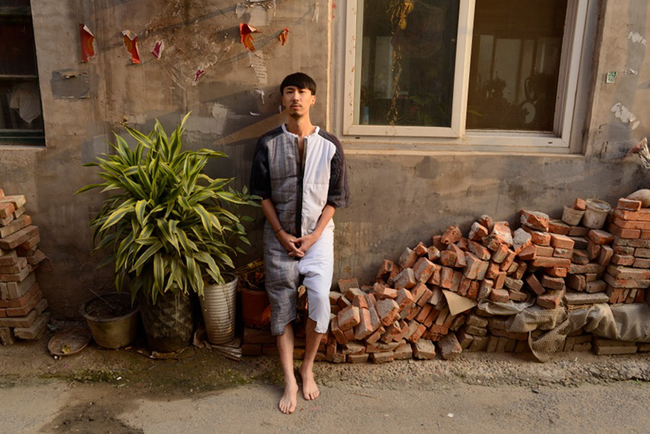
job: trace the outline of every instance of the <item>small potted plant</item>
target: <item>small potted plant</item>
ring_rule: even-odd
[[[133,300],[138,299],[148,343],[151,349],[162,352],[176,351],[188,345],[194,330],[194,323],[189,295],[195,293],[202,298],[208,280],[222,286],[231,277],[223,272],[234,268],[232,257],[243,250],[236,243],[249,244],[242,222],[248,219],[235,213],[236,205],[256,205],[255,198],[248,194],[246,188],[236,191],[228,187],[233,178],[212,178],[205,173],[206,164],[212,159],[228,157],[225,153],[207,149],[195,151],[183,150],[182,137],[189,112],[169,137],[158,120],[149,135],[125,125],[126,130],[135,141],[134,151],[124,139],[115,133],[114,154],[98,157],[97,162],[86,165],[100,167],[99,175],[105,182],[84,186],[78,193],[94,189],[112,193],[103,202],[103,208],[92,221],[94,252],[106,249],[107,255],[100,265],[114,263],[115,287],[119,291],[127,284]]]
[[[245,326],[255,328],[265,328],[270,322],[270,304],[264,283],[264,264],[262,260],[257,260],[238,268],[235,272],[239,277],[241,296],[242,319]]]

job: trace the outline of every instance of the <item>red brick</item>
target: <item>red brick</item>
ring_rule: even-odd
[[[32,218],[28,215],[24,215],[14,220],[5,227],[0,228],[0,238],[5,238],[32,224]]]
[[[625,229],[618,226],[612,223],[608,226],[608,230],[614,235],[623,239],[636,239],[640,238],[641,234],[641,229]]]
[[[417,246],[413,248],[413,250],[419,258],[427,254],[428,249],[425,245],[424,243],[420,242]]]
[[[585,288],[587,283],[584,275],[576,274],[577,275],[572,275],[568,276],[566,280],[566,284],[568,287],[577,291],[584,291]]]
[[[443,250],[445,251],[441,251],[440,264],[446,267],[454,267],[457,261],[457,255],[455,251],[451,250]]]
[[[379,278],[384,279],[388,278],[390,274],[395,266],[394,262],[390,261],[391,260],[384,259],[381,264],[378,270],[377,275],[376,277]]]
[[[489,250],[487,248],[480,244],[476,242],[472,241],[470,241],[469,246],[469,251],[473,253],[475,255],[481,260],[488,260],[491,258],[491,254]]]
[[[336,340],[339,344],[344,345],[348,343],[348,339],[346,338],[344,333],[339,327],[338,323],[338,319],[337,317],[333,317],[331,321],[330,329]]]
[[[468,291],[466,297],[472,299],[476,299],[478,295],[479,289],[479,282],[477,281],[471,281],[469,290]]]
[[[523,229],[531,235],[531,239],[532,243],[539,245],[546,246],[550,245],[551,239],[551,234],[547,232],[543,232],[532,229],[528,227],[524,226]]]
[[[431,277],[435,270],[436,270],[437,266],[425,257],[420,257],[416,262],[413,267],[413,271],[415,280],[422,283],[426,283]]]
[[[552,233],[563,235],[568,235],[570,230],[570,226],[569,226],[560,220],[551,219],[550,221],[549,219],[549,232]]]
[[[490,300],[496,302],[502,302],[504,303],[508,302],[509,298],[509,294],[507,290],[503,289],[492,289],[492,290],[489,297]]]
[[[598,259],[597,261],[600,265],[607,266],[610,262],[613,255],[613,250],[610,246],[603,245],[600,250]]]
[[[522,210],[520,212],[520,222],[521,224],[538,231],[547,232],[549,228],[549,216],[543,212]]]
[[[462,237],[462,233],[458,226],[449,226],[442,235],[440,240],[444,245],[454,244],[459,241]]]
[[[614,240],[614,235],[608,232],[602,230],[596,229],[591,229],[588,234],[588,238],[593,242],[598,245],[611,244]]]
[[[573,257],[573,250],[571,249],[557,248],[554,249],[553,257],[557,258],[561,258],[570,259]]]
[[[412,305],[414,302],[413,296],[409,290],[402,288],[398,290],[397,297],[395,301],[397,302],[400,311],[407,307],[408,306]]]
[[[432,246],[428,248],[427,252],[427,256],[429,260],[433,262],[438,260],[440,257],[440,251],[437,247],[433,246]]]
[[[36,226],[31,225],[24,228],[16,232],[5,238],[0,239],[0,249],[6,250],[10,250],[15,248],[36,236],[39,232]]]
[[[517,279],[522,279],[527,269],[527,265],[525,262],[521,262],[517,264],[517,269],[513,272],[512,277],[516,278]]]
[[[27,267],[28,263],[27,258],[19,257],[13,257],[15,258],[10,258],[14,263],[10,265],[0,265],[0,274],[13,274],[20,273],[23,269]]]
[[[628,211],[639,211],[642,207],[642,203],[641,201],[624,198],[620,198],[617,204],[617,208],[620,209]]]
[[[506,272],[502,271],[500,271],[497,276],[494,280],[494,289],[502,289],[505,283],[505,279],[507,276]]]
[[[471,284],[472,280],[466,277],[463,277],[459,285],[457,293],[461,296],[466,296]]]
[[[536,249],[534,245],[529,245],[520,251],[518,255],[519,258],[526,261],[533,260],[537,257],[536,253]]]
[[[399,316],[399,305],[393,300],[387,299],[377,301],[376,306],[377,312],[380,318],[383,325],[388,326],[392,324]]]
[[[643,208],[638,211],[631,211],[623,210],[617,207],[614,212],[614,216],[624,220],[635,221],[650,221],[650,208]]]
[[[501,264],[500,265],[500,270],[503,271],[508,271],[513,263],[516,257],[516,253],[512,250],[508,250],[508,252],[505,258]]]
[[[500,244],[493,252],[493,253],[491,257],[491,261],[500,264],[505,260],[508,255],[509,251],[510,251],[508,245],[504,244]]]
[[[381,284],[375,284],[373,294],[377,300],[390,299],[395,299],[397,296],[397,291],[394,289]]]
[[[478,274],[480,269],[484,262],[480,260],[477,256],[470,252],[466,252],[465,256],[466,260],[466,265],[463,271],[463,275],[469,279],[473,279],[474,280],[478,278]]]
[[[611,304],[615,304],[622,303],[624,300],[624,288],[615,288],[611,286],[607,286],[607,289],[606,294],[610,297],[609,302]]]
[[[0,318],[0,327],[18,327],[27,328],[31,326],[37,318],[39,316],[35,310],[31,310],[26,316],[18,317],[14,317]]]
[[[630,256],[615,254],[613,254],[611,259],[611,263],[614,264],[624,266],[633,265],[635,258],[634,256]]]
[[[0,274],[0,282],[21,282],[25,280],[33,271],[32,267],[28,265],[28,266],[16,273],[10,273]]]
[[[601,280],[596,280],[594,281],[588,281],[585,286],[585,292],[590,293],[597,293],[604,292],[606,289],[607,285],[605,281]]]
[[[425,305],[431,298],[432,294],[432,291],[427,288],[424,289],[422,295],[416,303],[416,305],[421,307]]]
[[[572,264],[570,259],[560,258],[536,257],[531,263],[530,265],[544,268],[559,267],[568,267]]]
[[[409,268],[404,268],[395,278],[394,286],[398,290],[404,288],[409,289],[415,286],[418,282],[416,281],[413,269]]]
[[[621,228],[626,229],[650,230],[650,222],[646,221],[636,221],[624,220],[618,217],[615,217],[612,222],[612,223]]]
[[[564,289],[565,283],[563,278],[559,277],[553,277],[543,274],[540,282],[542,286],[548,289],[560,290]]]
[[[650,280],[632,279],[616,278],[608,273],[605,273],[603,277],[606,282],[611,286],[617,288],[646,288],[650,287]]]
[[[489,232],[487,228],[479,223],[478,222],[474,222],[471,227],[469,233],[468,238],[472,241],[480,242],[487,236]]]
[[[421,337],[424,332],[425,332],[426,328],[423,324],[418,323],[417,321],[413,321],[409,326],[409,331],[406,338],[408,342],[414,343],[418,341]]]
[[[650,268],[650,259],[646,258],[635,258],[635,260],[633,264],[632,263],[632,267],[637,268]]]
[[[36,305],[43,297],[43,293],[39,290],[26,302],[24,306],[18,307],[6,308],[6,315],[9,317],[19,317],[27,315]]]
[[[14,212],[16,208],[15,207],[12,203],[8,202],[0,202],[0,218],[3,219],[10,218]]]
[[[338,323],[340,330],[345,331],[351,329],[361,322],[359,308],[355,306],[348,306],[340,311],[338,314]]]
[[[367,337],[374,332],[372,325],[370,313],[368,309],[359,309],[360,321],[358,325],[354,327],[355,332],[354,336],[356,340],[361,340]]]
[[[454,251],[456,257],[456,261],[454,265],[452,265],[456,268],[461,268],[466,266],[465,253],[462,249],[455,244],[452,244],[448,246],[448,250]]]
[[[411,249],[407,247],[401,255],[398,261],[399,266],[403,269],[412,267],[414,265],[418,258],[417,254]]]
[[[555,248],[574,249],[575,241],[569,237],[564,235],[554,234],[550,234],[551,238],[551,246]]]
[[[32,339],[30,340],[40,339],[44,334],[46,330],[47,324],[49,323],[50,315],[49,313],[45,313],[38,316],[34,322],[28,327],[18,327],[14,328],[14,332],[15,336],[21,339]]]
[[[539,296],[539,295],[543,294],[546,290],[542,285],[534,274],[529,274],[525,279],[526,282],[529,286],[532,291]]]
[[[489,298],[491,292],[493,288],[494,282],[489,279],[485,279],[480,283],[479,287],[479,291],[477,295],[478,300],[479,299],[484,299]]]
[[[423,324],[427,318],[431,313],[432,310],[435,310],[433,306],[429,304],[426,304],[426,305],[422,307],[418,313],[419,314],[412,319],[414,319],[419,322]]]
[[[544,268],[544,272],[549,275],[553,277],[566,277],[568,273],[568,268],[560,267],[553,267],[551,268]]]
[[[560,304],[564,295],[565,290],[551,290],[553,291],[548,291],[543,294],[537,296],[537,300],[536,302],[538,305],[547,309],[553,309],[557,308]]]
[[[573,208],[577,210],[585,211],[586,209],[586,202],[584,199],[580,198],[576,198],[573,205]]]
[[[461,281],[463,277],[462,273],[459,271],[454,271],[452,277],[451,285],[449,289],[450,291],[457,292]]]

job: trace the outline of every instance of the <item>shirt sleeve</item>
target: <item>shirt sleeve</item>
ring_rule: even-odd
[[[259,196],[264,200],[265,199],[271,198],[271,186],[268,156],[268,148],[264,139],[260,138],[257,143],[251,171],[250,186],[251,194]]]
[[[328,138],[333,142],[336,147],[336,151],[330,163],[330,179],[327,202],[328,204],[337,208],[344,208],[348,206],[349,200],[349,192],[347,170],[345,157],[342,146],[336,137],[328,134]]]

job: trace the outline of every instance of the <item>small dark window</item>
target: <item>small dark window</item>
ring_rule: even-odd
[[[44,144],[44,129],[36,60],[33,27],[29,0],[0,0],[0,144]]]

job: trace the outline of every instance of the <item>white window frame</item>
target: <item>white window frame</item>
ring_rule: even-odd
[[[360,92],[360,74],[357,67],[361,64],[361,49],[357,49],[357,35],[362,35],[363,15],[363,0],[348,0],[338,23],[339,38],[333,42],[339,47],[339,59],[343,61],[344,68],[333,68],[335,84],[333,96],[331,127],[351,149],[365,150],[369,149],[419,153],[424,150],[444,151],[475,150],[487,151],[520,150],[527,152],[575,153],[583,150],[575,120],[577,114],[584,115],[585,107],[576,103],[578,97],[586,92],[581,83],[588,72],[584,66],[591,58],[584,53],[587,44],[586,30],[589,17],[596,14],[588,8],[596,7],[587,0],[568,0],[559,76],[553,133],[500,130],[465,130],[466,121],[473,22],[476,0],[459,0],[459,19],[457,41],[451,127],[423,127],[380,125],[360,125],[357,104]]]

